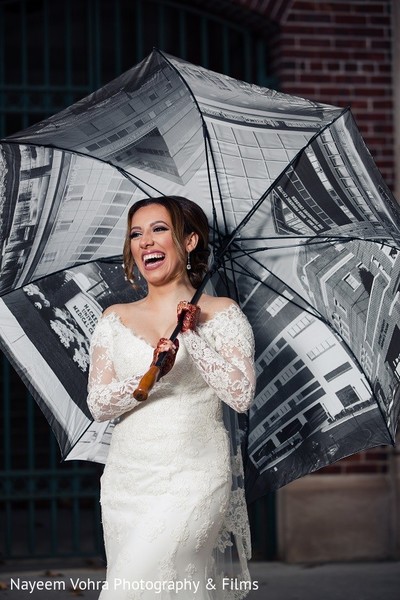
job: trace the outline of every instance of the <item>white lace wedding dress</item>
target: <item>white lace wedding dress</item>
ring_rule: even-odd
[[[155,385],[147,401],[139,403],[131,395],[152,361],[153,347],[123,324],[117,314],[111,312],[100,319],[92,338],[88,404],[95,419],[101,421],[117,418],[107,462],[101,481],[102,518],[107,559],[107,579],[100,596],[101,600],[167,599],[204,600],[235,599],[245,597],[249,579],[246,560],[250,552],[248,521],[243,489],[242,464],[236,443],[230,446],[229,437],[223,421],[222,400],[238,412],[245,411],[252,401],[254,390],[254,339],[248,320],[236,305],[231,305],[197,328],[196,332],[189,331],[179,335],[180,346],[173,369]],[[228,572],[231,559],[237,570]]]

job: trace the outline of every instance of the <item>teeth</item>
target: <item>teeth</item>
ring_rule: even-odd
[[[148,254],[143,257],[143,260],[145,263],[151,260],[156,259],[160,259],[164,258],[164,254],[158,253],[151,253],[153,254]]]

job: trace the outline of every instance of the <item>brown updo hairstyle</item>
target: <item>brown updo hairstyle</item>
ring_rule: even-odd
[[[186,265],[187,254],[184,248],[185,238],[193,232],[198,235],[198,241],[195,249],[190,252],[191,270],[187,271],[191,284],[197,289],[208,269],[208,260],[210,252],[208,247],[209,229],[207,218],[203,210],[194,202],[184,197],[176,196],[163,196],[152,198],[147,198],[138,201],[130,207],[127,218],[127,228],[123,251],[124,270],[126,278],[135,286],[134,273],[135,262],[131,253],[130,244],[131,240],[130,235],[132,216],[141,208],[154,204],[158,204],[166,208],[170,216],[172,225],[172,237],[183,264]]]

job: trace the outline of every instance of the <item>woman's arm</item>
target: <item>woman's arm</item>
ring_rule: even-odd
[[[255,385],[254,354],[254,336],[248,320],[236,304],[232,304],[226,309],[215,315],[207,327],[212,327],[212,334],[214,343],[212,348],[201,334],[201,325],[198,331],[188,330],[181,334],[188,351],[208,385],[214,389],[218,397],[238,412],[245,412],[249,407],[254,397]]]
[[[108,319],[103,317],[98,323],[92,337],[90,348],[90,361],[87,404],[95,421],[101,422],[115,418],[136,407],[139,403],[132,395],[140,379],[140,375],[122,380],[117,380],[113,364],[113,340],[111,324]]]

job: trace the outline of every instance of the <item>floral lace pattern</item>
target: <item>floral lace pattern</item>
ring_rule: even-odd
[[[138,405],[138,401],[134,399],[132,395],[140,379],[140,374],[120,381],[116,377],[113,361],[113,333],[110,319],[103,317],[99,322],[92,337],[90,349],[90,365],[87,403],[95,421],[103,421],[113,419]]]
[[[255,386],[255,376],[253,364],[254,354],[254,340],[251,328],[243,313],[236,305],[232,304],[226,309],[216,314],[213,319],[205,323],[199,328],[202,333],[212,326],[215,348],[214,350],[200,334],[189,330],[182,335],[187,349],[208,385],[215,391],[218,397],[238,412],[245,412],[249,408],[254,396]]]
[[[237,581],[248,580],[247,560],[250,550],[248,521],[243,488],[243,469],[240,455],[231,456],[229,437],[224,424],[221,400],[234,409],[231,413],[246,410],[251,402],[254,385],[253,355],[254,345],[251,329],[237,305],[231,305],[200,326],[197,333],[189,332],[180,335],[181,342],[174,367],[154,388],[146,403],[136,403],[131,394],[152,360],[153,348],[123,324],[116,314],[110,312],[100,320],[92,338],[88,404],[97,420],[118,419],[113,431],[108,459],[101,481],[102,518],[107,556],[107,589],[103,588],[100,600],[154,599],[154,590],[131,591],[114,588],[113,580],[171,581],[188,580],[200,583],[197,593],[164,591],[156,596],[162,600],[171,598],[205,600],[211,596],[204,586],[209,576],[217,586],[216,600],[238,600],[247,594],[241,589],[222,589],[222,576],[237,577]],[[228,567],[231,555],[236,565],[233,570]]]
[[[111,313],[99,321],[91,340],[89,378],[87,403],[95,421],[104,421],[114,419],[141,404],[132,396],[145,370],[140,374],[135,374],[121,380],[117,377],[113,360],[114,356],[114,342],[113,323],[119,319],[115,313]],[[155,389],[163,385],[161,381],[155,385]]]

